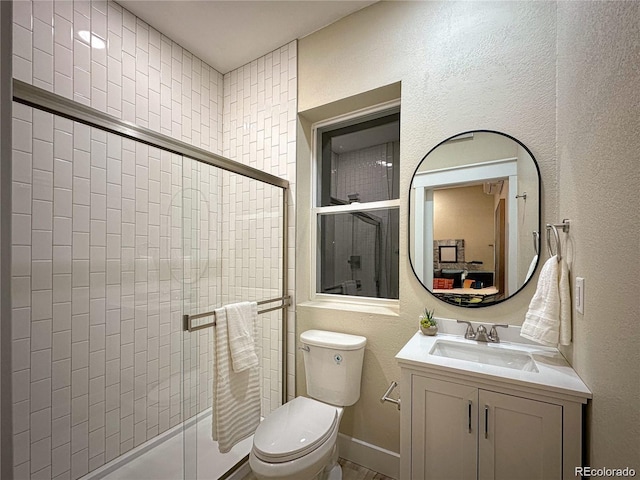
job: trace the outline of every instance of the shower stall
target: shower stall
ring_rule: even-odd
[[[14,81],[13,205],[12,272],[14,478],[54,478],[62,473],[71,478],[98,478],[209,479],[226,478],[247,458],[252,440],[241,441],[230,453],[220,454],[211,436],[215,328],[185,329],[184,316],[197,315],[235,301],[264,301],[259,319],[262,416],[281,405],[286,398],[287,225],[287,181],[116,118],[25,83]]]

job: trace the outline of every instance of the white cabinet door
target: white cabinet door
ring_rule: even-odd
[[[479,480],[553,480],[562,478],[562,406],[488,391],[479,390],[479,432],[478,453],[479,457],[478,474]]]
[[[478,389],[476,388],[414,375],[412,381],[411,424],[411,480],[471,480],[477,477],[477,461]]]

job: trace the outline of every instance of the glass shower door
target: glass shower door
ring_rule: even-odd
[[[217,218],[218,184],[219,169],[186,157],[181,157],[182,176],[178,194],[174,194],[174,201],[180,204],[180,223],[174,218],[174,233],[181,232],[181,250],[174,253],[180,256],[180,261],[176,268],[180,272],[183,315],[196,315],[213,311],[220,303],[217,290],[218,264]],[[184,421],[184,479],[218,478],[216,465],[205,466],[213,450],[211,423],[212,408],[213,350],[214,327],[210,326],[196,331],[182,331],[182,409]],[[212,314],[194,321],[195,325],[209,325],[216,320]]]
[[[182,410],[185,423],[184,434],[184,479],[206,480],[223,478],[246,459],[251,449],[252,436],[240,441],[229,451],[222,454],[212,434],[217,413],[213,402],[216,361],[214,310],[230,303],[282,298],[283,274],[283,214],[284,202],[282,189],[248,177],[230,172],[184,157],[182,161],[182,184],[174,187],[174,203],[179,206],[172,215],[173,228],[180,232],[181,247],[173,253],[181,257],[174,267],[181,281],[182,314],[201,317],[190,320],[192,326],[204,328],[183,332],[181,339],[182,377]],[[257,344],[260,396],[258,403],[263,417],[282,404],[283,379],[283,310],[275,310],[259,314],[257,319],[258,331]],[[259,311],[277,306],[279,301],[257,307]],[[180,209],[181,223],[177,223],[175,217]]]
[[[24,141],[14,146],[14,157],[21,168],[14,170],[14,221],[21,225],[21,235],[13,236],[13,282],[21,288],[25,304],[14,303],[14,315],[21,315],[24,351],[29,361],[20,370],[33,394],[23,405],[33,410],[36,421],[22,423],[20,434],[28,441],[47,431],[50,435],[37,441],[47,446],[33,462],[20,468],[42,467],[38,476],[47,476],[48,468],[64,473],[64,466],[74,478],[97,472],[105,479],[146,478],[173,480],[183,478],[182,393],[182,267],[181,250],[182,206],[180,190],[182,183],[182,157],[120,135],[35,108],[14,104],[15,124]],[[38,310],[32,310],[28,301],[38,299]]]
[[[16,471],[73,466],[74,478],[99,470],[100,478],[219,479],[246,457],[252,442],[248,438],[230,453],[220,454],[212,437],[213,351],[214,328],[185,332],[183,315],[203,313],[231,302],[280,298],[283,284],[283,189],[170,152],[160,142],[157,147],[92,122],[85,111],[79,121],[14,103],[14,127],[22,139],[14,145],[14,190],[13,221],[21,230],[12,238],[12,282],[21,293],[12,306],[19,317],[25,361],[13,368],[33,395],[20,400],[40,420],[21,424],[20,436],[28,441],[33,438],[32,428],[57,433],[36,441],[51,447],[32,464],[26,459]],[[262,416],[281,404],[283,383],[283,324],[282,309],[260,314],[259,341]],[[37,299],[37,309],[31,310],[32,301]],[[39,331],[39,343],[31,338]]]

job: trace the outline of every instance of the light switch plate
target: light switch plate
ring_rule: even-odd
[[[575,303],[577,312],[584,315],[584,278],[580,277],[576,277],[575,288]]]

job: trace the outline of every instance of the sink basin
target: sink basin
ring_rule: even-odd
[[[495,366],[530,372],[538,372],[535,361],[529,353],[508,348],[498,347],[494,345],[482,344],[474,344],[442,340],[437,340],[429,353],[433,355]]]

